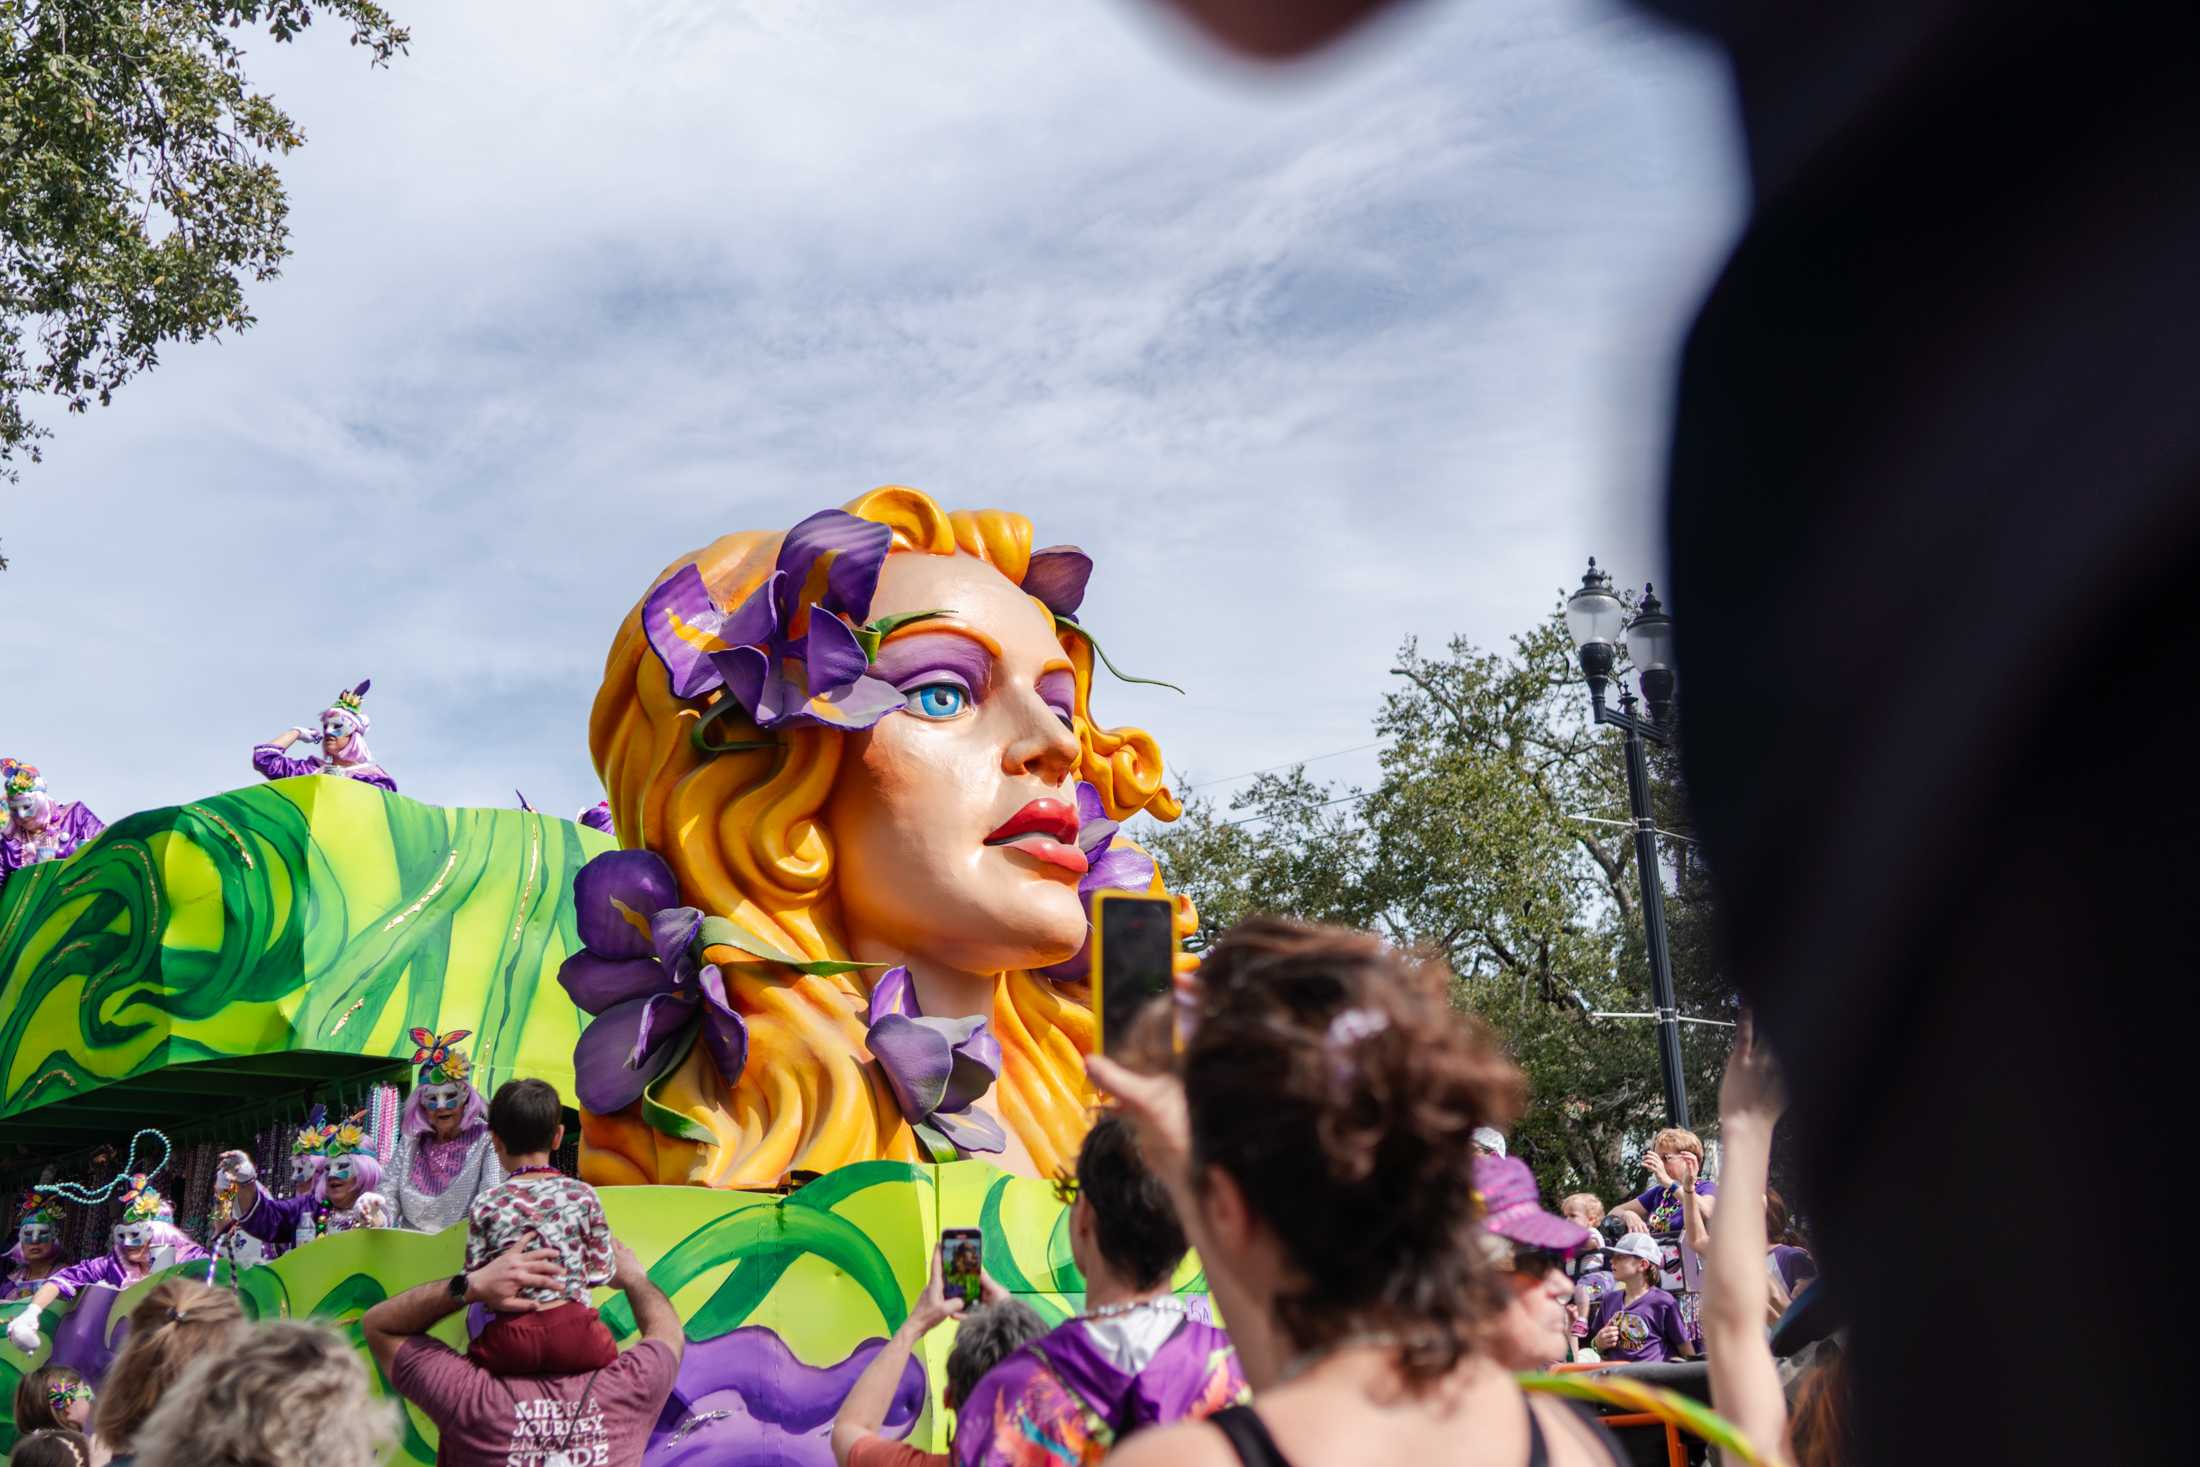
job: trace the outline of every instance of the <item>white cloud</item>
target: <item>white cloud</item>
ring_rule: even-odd
[[[1588,2],[1421,5],[1327,64],[1282,75],[1223,65],[1124,0],[882,6],[863,0],[499,6],[413,1],[414,54],[380,73],[321,27],[294,47],[255,43],[248,62],[309,135],[287,166],[296,254],[283,279],[252,292],[261,325],[223,344],[177,349],[109,409],[68,421],[4,514],[9,691],[0,697],[0,744],[109,817],[244,781],[248,745],[371,673],[376,747],[409,793],[443,803],[499,803],[514,785],[561,814],[594,800],[584,723],[608,635],[652,572],[728,528],[781,526],[880,482],[913,482],[952,504],[1004,504],[1098,557],[1089,618],[1122,664],[1192,689],[1104,688],[1102,713],[1154,728],[1177,767],[1214,776],[1362,743],[1401,637],[1500,639],[1537,615],[1587,552],[1648,575],[1671,353],[1742,202],[1723,75],[1709,55],[1621,9]],[[1366,754],[1319,767],[1347,777],[1371,766]]]

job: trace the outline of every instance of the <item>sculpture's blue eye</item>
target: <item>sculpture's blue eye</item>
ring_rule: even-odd
[[[951,683],[932,683],[908,690],[905,700],[905,709],[923,718],[935,720],[950,719],[965,710],[969,700],[968,691],[959,685]]]

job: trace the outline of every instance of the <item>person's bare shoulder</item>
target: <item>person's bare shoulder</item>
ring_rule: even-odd
[[[1218,1428],[1204,1422],[1188,1422],[1141,1431],[1108,1455],[1109,1467],[1235,1467],[1239,1459]]]

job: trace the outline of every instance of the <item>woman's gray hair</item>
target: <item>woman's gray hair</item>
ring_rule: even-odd
[[[1048,1331],[1045,1322],[1028,1306],[1013,1298],[1002,1302],[970,1309],[959,1317],[955,1340],[947,1360],[945,1392],[958,1406],[969,1399],[980,1380],[999,1363]]]
[[[397,1440],[397,1408],[374,1395],[366,1366],[341,1335],[322,1325],[283,1320],[249,1328],[232,1349],[196,1361],[170,1389],[137,1435],[139,1467],[378,1467]]]

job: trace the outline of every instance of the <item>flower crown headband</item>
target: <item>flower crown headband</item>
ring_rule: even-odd
[[[885,637],[900,627],[950,614],[936,609],[869,618],[870,607],[893,537],[889,526],[831,508],[804,519],[784,536],[771,573],[732,611],[719,608],[695,563],[685,562],[646,596],[642,616],[646,638],[669,675],[674,696],[699,701],[722,691],[691,733],[697,747],[708,754],[774,747],[776,738],[721,743],[712,741],[709,729],[724,715],[739,708],[765,733],[794,722],[848,730],[867,729],[904,704],[900,690],[867,674]],[[1085,640],[1109,671],[1122,680],[1182,689],[1176,685],[1122,674],[1074,617],[1092,570],[1092,558],[1076,546],[1047,547],[1031,553],[1021,587],[1049,610],[1057,625]]]
[[[25,793],[44,792],[47,784],[36,767],[11,758],[0,758],[0,784],[9,795]]]
[[[335,700],[334,706],[356,714],[362,711],[363,698],[371,686],[371,678],[363,680],[355,687],[339,692]]]
[[[453,1048],[457,1041],[470,1036],[471,1031],[459,1029],[440,1036],[425,1028],[414,1028],[409,1033],[417,1048],[410,1062],[419,1068],[418,1084],[439,1085],[449,1083],[467,1083],[472,1064],[466,1054]]]
[[[44,1196],[35,1189],[26,1190],[18,1204],[18,1228],[35,1222],[57,1229],[62,1225],[63,1215],[58,1204],[54,1199]]]

